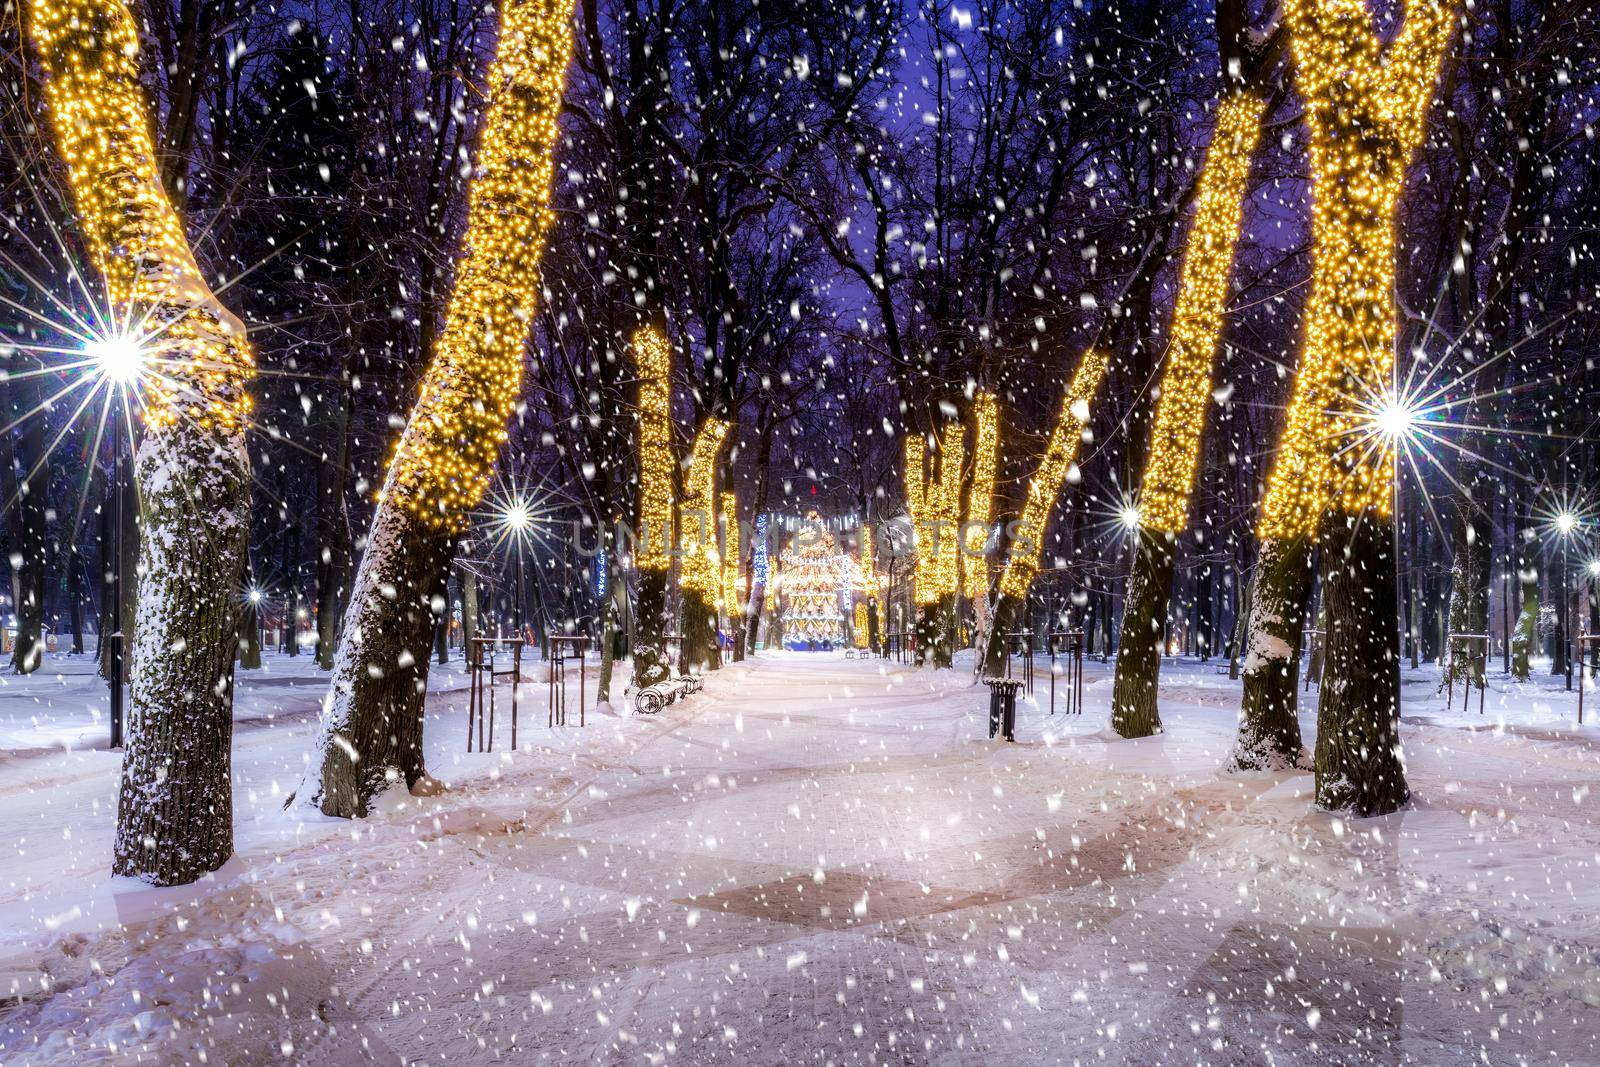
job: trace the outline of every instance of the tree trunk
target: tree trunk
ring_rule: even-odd
[[[243,433],[253,361],[243,325],[212,294],[183,236],[183,226],[161,189],[148,111],[139,89],[138,25],[124,3],[35,4],[29,30],[48,75],[46,94],[60,156],[65,161],[88,249],[117,314],[139,322],[163,369],[158,381],[146,383],[143,411],[146,435],[134,461],[144,533],[140,548],[131,662],[132,688],[112,862],[114,873],[164,885],[188,882],[220,866],[232,852],[230,755],[236,590],[249,514],[248,460]]]
[[[30,478],[31,466],[45,451],[43,418],[31,418],[22,434],[23,446],[20,457],[12,452],[10,429],[5,432],[5,456],[7,497],[14,502],[12,521],[13,591],[17,631],[11,661],[14,672],[21,675],[31,674],[41,664],[45,648],[43,634],[47,555],[47,526],[45,488],[48,482],[48,468],[40,468],[38,480]],[[13,411],[19,406],[17,397],[13,396]],[[11,390],[15,392],[19,383],[12,383]]]
[[[950,668],[953,664],[953,639],[954,593],[945,592],[936,602],[918,605],[916,628],[917,647],[916,658],[919,666],[930,663],[937,669]]]
[[[1285,769],[1302,766],[1304,754],[1297,714],[1297,667],[1307,600],[1312,582],[1310,545],[1305,539],[1264,541],[1260,550],[1255,577],[1250,594],[1245,649],[1243,698],[1238,732],[1229,765],[1238,770]]]
[[[469,648],[468,641],[477,636],[480,623],[477,584],[475,575],[463,565],[456,568],[458,586],[461,592],[462,606],[462,646],[464,651]]]
[[[1229,653],[1230,659],[1229,674],[1230,680],[1238,680],[1241,673],[1242,651],[1248,641],[1248,630],[1254,591],[1254,582],[1243,586],[1242,593],[1238,594],[1239,600],[1230,641]]]
[[[1517,561],[1518,581],[1521,605],[1512,642],[1512,655],[1511,672],[1514,678],[1526,682],[1530,676],[1530,657],[1537,641],[1537,622],[1539,610],[1539,597],[1538,542],[1536,532],[1531,527],[1521,530]]]
[[[1329,667],[1322,686],[1315,760],[1316,805],[1328,811],[1349,811],[1362,818],[1391,813],[1409,799],[1398,735],[1400,689],[1398,636],[1394,618],[1395,568],[1392,521],[1370,511],[1356,515],[1338,514],[1330,520],[1322,559]]]
[[[1014,631],[1021,608],[1021,601],[1002,592],[996,597],[991,613],[990,627],[987,633],[979,671],[981,677],[990,678],[1004,677],[1008,655],[1006,633]]]
[[[664,681],[671,673],[665,650],[668,621],[667,586],[668,572],[664,569],[641,567],[638,572],[638,594],[635,621],[636,628],[632,648],[633,684],[636,690]]]
[[[719,669],[721,665],[720,645],[717,639],[717,617],[713,606],[699,590],[684,589],[682,593],[682,615],[683,639],[680,648],[679,672],[683,674],[696,673]]]
[[[1114,678],[1111,726],[1124,739],[1150,736],[1162,731],[1157,701],[1163,637],[1166,626],[1165,613],[1169,598],[1175,563],[1175,544],[1170,532],[1139,530],[1132,575],[1129,583]]]
[[[333,669],[348,591],[351,562],[351,543],[348,512],[345,496],[346,475],[349,465],[349,411],[351,392],[347,385],[337,433],[338,450],[318,465],[318,539],[320,543],[317,573],[317,664],[323,671]]]
[[[366,817],[376,794],[400,780],[414,791],[437,788],[426,775],[422,744],[428,656],[442,600],[438,590],[455,548],[455,536],[401,509],[380,510],[356,576],[355,590],[336,658],[332,687],[317,748],[319,762],[306,782],[306,799],[331,817]]]
[[[746,618],[746,641],[749,653],[753,654],[758,650],[759,634],[759,629],[762,617],[765,599],[765,588],[760,585],[755,585],[751,596],[750,609]]]
[[[248,467],[242,440],[175,427],[145,438],[135,462],[149,535],[141,539],[137,619],[133,633],[131,699],[115,847],[114,872],[162,885],[186,883],[220,866],[232,853],[231,742],[237,582],[243,560],[248,510]],[[196,515],[207,516],[203,534],[196,533]]]

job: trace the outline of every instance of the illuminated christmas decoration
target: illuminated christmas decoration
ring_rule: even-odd
[[[1107,353],[1091,348],[1085,354],[1062,401],[1062,405],[1044,454],[1029,484],[1027,497],[999,588],[1003,595],[1014,599],[1025,596],[1039,568],[1044,532],[1064,479],[1075,460],[1090,422],[1090,405],[1104,379],[1107,366]]]
[[[718,593],[718,580],[721,570],[720,554],[717,548],[714,487],[716,463],[731,424],[724,420],[709,418],[702,424],[692,447],[684,499],[679,516],[680,581],[684,589],[698,595],[708,603],[713,603]]]
[[[756,588],[763,589],[769,585],[768,515],[758,515],[754,524],[754,543],[752,547],[752,560],[751,564],[753,584]]]
[[[498,54],[486,80],[488,100],[471,187],[464,246],[439,343],[420,387],[420,394],[392,460],[383,498],[426,522],[451,531],[463,530],[488,486],[521,385],[525,350],[540,292],[540,260],[554,215],[549,205],[561,98],[571,47],[571,0],[507,0],[502,4]]]
[[[994,515],[994,494],[998,462],[999,426],[998,403],[992,393],[979,393],[973,407],[975,449],[973,473],[962,532],[964,555],[962,560],[964,593],[969,601],[975,603],[988,593],[988,569],[983,553],[988,540]]]
[[[721,496],[720,522],[723,529],[724,544],[721,557],[722,610],[731,615],[741,614],[745,608],[740,580],[741,546],[736,497],[732,491],[724,491]]]
[[[130,697],[112,854],[113,873],[164,886],[191,882],[224,864],[233,853],[231,755],[237,581],[243,568],[250,513],[246,426],[255,361],[243,325],[212,292],[193,255],[180,218],[163,190],[142,83],[135,12],[119,0],[34,0],[19,24],[27,30],[45,72],[43,97],[92,267],[103,282],[108,305],[96,316],[105,330],[84,346],[106,384],[142,402],[144,433],[134,456],[140,535],[135,617],[130,640]],[[7,257],[7,287],[18,284]],[[29,58],[14,53],[19,72]]]
[[[524,357],[540,290],[539,261],[553,214],[550,208],[558,119],[571,47],[571,0],[502,0],[496,54],[480,93],[485,102],[459,260],[442,330],[387,473],[368,544],[355,579],[314,760],[303,793],[327,815],[356,818],[368,814],[371,798],[400,776],[413,791],[428,793],[440,788],[424,770],[421,722],[429,658],[417,655],[435,631],[437,584],[491,477],[521,385]]]
[[[140,76],[138,28],[132,12],[118,0],[33,0],[28,28],[47,72],[44,94],[92,263],[104,281],[112,311],[128,334],[118,339],[125,350],[160,354],[142,361],[152,369],[141,376],[145,432],[156,435],[180,422],[215,432],[233,448],[239,447],[252,404],[245,388],[254,376],[254,361],[243,324],[213,295],[193,256],[181,222],[163,191]]]
[[[1188,240],[1152,432],[1151,445],[1135,524],[1154,531],[1180,533],[1186,525],[1211,390],[1215,354],[1220,333],[1250,164],[1258,140],[1264,101],[1252,93],[1230,95],[1219,107],[1216,127],[1199,182],[1196,212]]]
[[[782,623],[784,644],[792,649],[809,650],[838,645],[843,639],[843,615],[840,609],[840,589],[847,561],[842,557],[835,538],[814,510],[808,516],[781,559],[782,572],[781,589],[783,600]]]
[[[670,399],[671,345],[659,328],[648,325],[635,333],[632,346],[639,383],[639,514],[641,542],[637,563],[642,570],[665,571],[670,566],[670,555],[667,550],[673,525],[673,468]]]
[[[1407,5],[1404,25],[1386,50],[1362,0],[1288,0],[1282,11],[1290,33],[1311,136],[1314,259],[1305,344],[1286,427],[1270,480],[1259,531],[1264,540],[1313,536],[1330,505],[1352,514],[1368,510],[1384,518],[1390,514],[1394,466],[1394,439],[1372,431],[1374,403],[1391,391],[1395,352],[1395,210],[1407,165],[1422,139],[1426,112],[1453,22],[1452,8],[1432,0]]]
[[[861,532],[858,586],[869,596],[875,594],[877,587],[875,576],[875,557],[871,525],[862,525]]]
[[[908,509],[914,525],[916,542],[916,561],[914,575],[914,600],[920,606],[936,605],[942,596],[954,594],[957,588],[961,471],[964,455],[963,427],[957,423],[944,428],[939,438],[939,473],[936,479],[928,479],[926,439],[920,435],[908,435],[905,448],[905,479]]]
[[[866,649],[869,645],[869,635],[868,604],[865,600],[856,602],[854,610],[854,625],[853,644],[856,649]]]

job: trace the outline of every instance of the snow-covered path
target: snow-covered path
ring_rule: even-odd
[[[1599,731],[1573,728],[1560,697],[1530,685],[1483,718],[1445,711],[1425,673],[1408,685],[1404,736],[1417,803],[1394,817],[1350,823],[1310,810],[1308,775],[1228,777],[1217,772],[1231,737],[1239,691],[1213,664],[1167,663],[1163,688],[1164,736],[1129,743],[1106,737],[1107,667],[1090,664],[1086,714],[1068,718],[1025,705],[1018,745],[991,743],[967,673],[905,670],[879,661],[778,654],[716,673],[706,693],[650,719],[599,717],[548,742],[540,708],[536,751],[464,759],[454,752],[459,716],[429,731],[446,739],[429,763],[458,787],[442,801],[402,801],[363,825],[296,821],[268,805],[241,838],[241,857],[210,884],[181,891],[119,890],[122,922],[94,932],[72,917],[41,940],[20,922],[12,974],[41,965],[49,973],[0,1024],[0,1059],[141,1062],[380,1062],[991,1063],[1595,1063],[1600,1014]],[[261,791],[297,766],[308,725],[279,729],[281,741],[240,743],[240,786]],[[42,914],[65,903],[57,881],[35,876],[28,907]]]

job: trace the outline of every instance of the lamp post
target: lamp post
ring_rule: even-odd
[[[1564,669],[1565,687],[1568,692],[1572,689],[1573,676],[1570,625],[1570,587],[1569,568],[1570,546],[1572,535],[1578,526],[1578,521],[1572,513],[1564,511],[1555,516],[1555,525],[1561,539],[1561,560],[1559,634],[1560,647]]]
[[[523,545],[533,521],[533,512],[530,504],[524,497],[518,496],[506,501],[499,515],[501,524],[514,543],[515,590],[513,615],[519,643],[525,643],[526,635],[524,616],[524,572]]]
[[[147,355],[138,337],[119,330],[90,338],[84,346],[84,352],[96,374],[103,378],[107,386],[112,452],[112,487],[111,616],[113,623],[109,649],[110,747],[122,748],[124,731],[124,670],[126,639],[122,626],[122,546],[125,539],[126,453],[131,450],[131,410],[128,405],[128,394],[136,388],[145,371]]]

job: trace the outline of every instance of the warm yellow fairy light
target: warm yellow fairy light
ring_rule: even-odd
[[[1002,595],[1015,598],[1025,596],[1038,570],[1046,525],[1068,470],[1076,460],[1090,417],[1090,407],[1104,379],[1107,367],[1107,353],[1091,348],[1085,354],[1062,401],[1061,409],[1045,451],[1029,484],[1027,497],[999,588]]]
[[[206,282],[160,180],[140,76],[140,51],[135,15],[121,0],[33,0],[28,27],[46,71],[45,98],[91,259],[104,280],[113,315],[136,328],[145,346],[158,353],[157,368],[142,376],[146,431],[156,435],[180,422],[223,435],[230,447],[239,448],[252,403],[245,389],[255,374],[253,356],[243,325],[219,301]]]
[[[702,425],[693,444],[683,500],[679,516],[680,581],[684,589],[695,593],[708,601],[715,599],[721,565],[716,542],[714,508],[715,504],[714,487],[716,464],[731,424],[724,420],[709,417]]]
[[[1253,93],[1233,94],[1219,106],[1215,133],[1199,181],[1197,209],[1188,240],[1155,417],[1139,509],[1141,524],[1149,529],[1177,534],[1185,529],[1212,383],[1214,359],[1222,324],[1233,257],[1241,220],[1246,181],[1258,138],[1264,101]]]
[[[864,601],[860,601],[855,604],[854,615],[854,647],[858,649],[864,649],[868,647],[870,638],[868,612],[868,604]]]
[[[731,615],[741,613],[743,609],[743,599],[740,584],[741,546],[736,497],[732,491],[724,491],[721,496],[720,520],[724,530],[724,544],[721,557],[721,580],[724,611]]]
[[[875,561],[872,529],[870,525],[863,525],[861,529],[861,544],[857,585],[871,596],[875,590]]]
[[[983,555],[993,521],[994,497],[998,458],[999,420],[997,399],[990,393],[979,393],[973,407],[975,449],[973,476],[969,489],[968,504],[962,532],[964,542],[964,594],[970,602],[977,602],[988,590],[988,570]]]
[[[637,558],[638,568],[663,572],[670,566],[671,556],[668,550],[673,522],[673,468],[670,398],[671,345],[658,327],[648,326],[636,331],[632,341],[636,372],[639,382],[639,476],[638,494],[641,543]]]
[[[944,428],[939,437],[939,476],[934,480],[926,476],[927,452],[925,437],[913,434],[907,437],[905,452],[905,478],[908,507],[914,526],[916,542],[916,558],[914,572],[914,599],[919,606],[937,604],[942,596],[955,593],[957,587],[958,539],[961,469],[964,458],[964,426],[953,424]]]
[[[462,530],[487,489],[499,451],[508,435],[508,419],[520,393],[525,349],[540,291],[539,262],[554,215],[549,205],[562,92],[571,50],[571,0],[503,0],[498,51],[485,83],[488,102],[471,190],[464,246],[442,333],[420,387],[419,396],[392,462],[384,496],[416,517],[447,530]]]
[[[1264,504],[1260,533],[1265,540],[1312,536],[1329,507],[1389,516],[1394,472],[1394,441],[1369,433],[1371,402],[1390,391],[1395,359],[1395,211],[1407,165],[1424,135],[1426,111],[1454,20],[1452,6],[1431,0],[1407,5],[1405,23],[1392,46],[1385,50],[1363,0],[1287,0],[1284,6],[1311,134],[1314,264],[1304,349],[1286,426]]]

